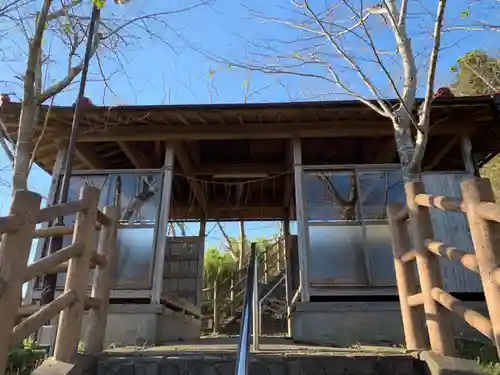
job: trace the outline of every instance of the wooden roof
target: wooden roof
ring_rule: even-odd
[[[292,167],[289,140],[294,137],[302,137],[304,165],[392,163],[398,162],[391,123],[357,101],[336,102],[317,102],[209,105],[87,107],[84,112],[73,167],[78,170],[99,169],[138,169],[161,168],[167,141],[175,145],[176,157],[173,212],[179,218],[201,218],[200,194],[206,200],[210,218],[277,218],[283,215],[285,204],[293,192],[289,185]],[[500,151],[500,135],[495,96],[464,98],[440,98],[433,102],[431,135],[424,163],[426,170],[455,170],[463,168],[459,140],[461,135],[470,135],[477,163]],[[35,161],[45,170],[51,174],[60,142],[68,140],[73,114],[72,107],[52,107],[46,129],[42,130],[48,108],[44,106],[41,110],[34,141],[43,133],[35,155]],[[248,173],[265,173],[273,177],[246,184],[243,192],[240,184],[227,185],[214,180],[212,175],[229,172]],[[1,115],[10,135],[15,139],[20,109],[20,103],[13,103],[1,108]],[[193,188],[196,182],[200,188]]]

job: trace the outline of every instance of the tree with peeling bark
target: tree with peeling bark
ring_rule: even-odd
[[[280,6],[280,15],[275,17],[251,9],[253,16],[280,29],[273,29],[273,34],[285,36],[269,41],[264,45],[258,45],[259,51],[252,56],[252,62],[236,61],[225,58],[214,58],[220,62],[269,74],[281,74],[298,76],[304,79],[317,79],[360,101],[391,122],[394,128],[397,148],[405,180],[410,180],[418,178],[428,138],[431,108],[434,95],[434,84],[441,39],[446,0],[437,1],[433,16],[428,18],[432,37],[427,54],[427,67],[425,73],[419,70],[422,51],[414,52],[410,33],[407,24],[416,18],[409,17],[409,8],[417,3],[406,0],[383,0],[378,4],[368,6],[362,1],[337,0],[334,4],[307,0],[293,0],[285,11]],[[423,89],[424,101],[417,101],[417,89]],[[387,98],[397,98],[397,105],[388,104]],[[417,18],[420,30],[422,21]],[[419,85],[420,80],[426,85]]]
[[[13,0],[1,8],[15,15],[7,15],[11,27],[16,27],[24,33],[28,46],[26,53],[26,64],[24,72],[18,79],[22,82],[21,111],[14,151],[12,190],[26,190],[31,158],[36,142],[34,137],[38,120],[38,109],[41,104],[46,103],[71,85],[81,73],[84,59],[79,57],[83,51],[89,28],[90,18],[90,8],[94,6],[106,10],[110,7],[127,4],[130,0],[113,0],[113,4],[106,4],[106,0],[64,0],[56,2],[52,0],[43,0],[41,7],[37,9],[37,3],[30,0],[19,1]],[[128,19],[117,17],[97,17],[91,52],[91,57],[97,57],[98,67],[102,75],[103,86],[108,90],[107,79],[102,68],[103,58],[119,59],[121,54],[137,37],[131,28],[135,27],[145,35],[158,37],[150,28],[152,22],[156,22],[160,25],[167,25],[163,17],[188,11],[211,2],[213,0],[202,0],[194,5],[147,14],[134,15]],[[66,59],[68,63],[68,68],[64,77],[50,80],[45,78],[52,75],[53,66],[57,65],[51,52],[57,42],[57,49],[65,48],[67,52]]]

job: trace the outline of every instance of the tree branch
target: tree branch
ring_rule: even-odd
[[[446,0],[439,0],[436,20],[433,33],[434,41],[433,48],[429,60],[429,65],[427,75],[426,91],[424,101],[419,110],[419,121],[417,129],[417,134],[415,144],[415,151],[412,159],[408,167],[410,171],[415,172],[421,168],[421,163],[424,155],[425,149],[428,139],[428,135],[430,120],[430,114],[434,91],[434,82],[437,62],[439,54],[441,38],[441,32],[446,4]]]
[[[79,64],[71,68],[67,76],[63,79],[57,83],[50,87],[38,97],[38,103],[40,104],[44,102],[60,92],[70,85],[75,78],[79,75],[83,68],[84,61],[82,60]],[[101,35],[96,31],[91,52],[91,57],[94,55],[98,48],[101,40]]]
[[[82,0],[72,0],[71,2],[63,6],[58,10],[47,15],[46,22],[49,22],[64,16],[68,16],[68,11],[73,8],[82,3]]]
[[[390,118],[392,115],[392,111],[387,105],[381,98],[374,85],[368,77],[364,73],[357,63],[347,54],[327,31],[324,26],[310,6],[308,0],[304,0],[304,5],[307,11],[321,30],[323,35],[324,35],[333,47],[341,56],[357,73],[361,78],[363,82],[366,86],[372,93],[376,99],[379,106],[382,109],[376,112],[380,113],[384,113],[383,115]]]

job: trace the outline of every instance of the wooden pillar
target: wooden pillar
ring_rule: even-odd
[[[3,234],[0,243],[0,374],[4,375],[7,362],[7,357],[10,347],[13,328],[17,317],[17,312],[20,306],[21,300],[21,291],[24,280],[23,276],[27,265],[33,236],[36,224],[36,218],[40,209],[40,205],[41,197],[37,194],[27,191],[16,191],[14,193],[11,206],[9,210],[9,215],[18,215],[24,218],[23,222],[15,231]]]
[[[293,336],[292,335],[292,330],[291,315],[292,311],[291,306],[291,299],[293,298],[293,294],[292,277],[293,273],[290,252],[291,248],[290,237],[290,224],[289,213],[287,210],[287,215],[283,222],[284,245],[285,263],[285,291],[287,311],[287,332],[289,337]]]
[[[403,221],[396,218],[403,207],[403,204],[393,204],[387,207],[387,213],[391,235],[392,247],[394,259],[394,265],[399,298],[406,345],[408,350],[427,349],[427,340],[425,336],[425,329],[423,311],[423,306],[411,307],[408,302],[408,297],[418,293],[417,283],[414,270],[413,264],[402,262],[401,257],[405,252],[410,250],[410,246],[407,232]]]
[[[239,262],[238,266],[238,270],[241,270],[244,266],[245,262],[244,262],[246,255],[247,257],[246,250],[246,239],[245,230],[244,219],[240,220],[240,230],[241,244]]]
[[[213,332],[215,335],[219,334],[220,330],[220,321],[219,310],[218,291],[219,283],[217,279],[214,281],[213,288]]]
[[[87,203],[87,209],[77,213],[73,237],[73,244],[85,244],[85,249],[81,256],[69,260],[65,286],[65,292],[72,291],[77,295],[76,301],[71,305],[63,310],[60,315],[57,332],[54,353],[56,360],[61,361],[70,361],[77,353],[77,349],[80,338],[84,308],[84,303],[91,257],[93,252],[93,237],[97,214],[100,190],[84,184],[79,197]]]
[[[473,175],[477,174],[476,173],[476,168],[473,160],[472,153],[472,146],[471,141],[469,137],[462,137],[461,140],[461,148],[462,156],[464,163],[465,170]]]
[[[236,312],[235,295],[235,287],[237,274],[233,274],[231,277],[230,284],[230,305],[229,303],[230,311],[230,316],[235,316]]]
[[[301,290],[300,288],[301,301],[306,302],[310,300],[309,289],[309,260],[309,236],[308,221],[306,216],[305,195],[303,185],[303,175],[301,142],[299,138],[292,139],[293,145],[294,171],[295,197],[295,205],[297,222],[298,240],[299,275]]]
[[[493,277],[493,273],[500,264],[500,223],[487,221],[475,212],[475,207],[481,202],[495,202],[493,190],[488,179],[478,178],[462,182],[462,193],[476,256],[486,301],[493,330],[495,344],[500,358],[500,286],[496,284]]]
[[[433,231],[429,211],[427,207],[418,206],[415,201],[416,194],[424,193],[424,188],[422,182],[406,182],[405,186],[406,200],[408,208],[410,221],[410,227],[412,234],[413,249],[417,252],[417,265],[422,293],[424,297],[424,307],[429,338],[431,349],[439,354],[452,357],[455,353],[453,333],[451,322],[451,313],[434,300],[431,294],[431,290],[435,287],[440,288],[442,283],[438,256],[427,250],[424,243],[426,239],[433,239]]]
[[[205,246],[206,224],[206,219],[204,218],[200,220],[199,239],[199,252],[198,256],[199,258],[198,262],[197,277],[197,301],[196,305],[201,307],[203,300],[203,294],[202,290],[204,286],[204,281],[203,277],[204,273],[204,260]]]
[[[102,226],[99,236],[97,252],[106,257],[107,263],[105,267],[99,267],[95,270],[92,289],[91,297],[101,300],[99,308],[90,310],[88,323],[84,343],[84,349],[85,353],[95,353],[103,350],[103,346],[105,335],[109,305],[110,291],[112,283],[112,274],[113,266],[117,261],[118,256],[117,245],[117,229],[120,213],[117,207],[109,206],[104,208],[104,214],[111,219],[111,224],[107,226]]]
[[[154,260],[153,279],[151,297],[151,305],[159,305],[163,289],[163,277],[165,258],[167,243],[167,233],[169,218],[169,214],[171,202],[173,175],[174,176],[173,170],[175,160],[173,147],[167,144],[165,155],[162,190],[162,199],[160,207],[160,213],[158,223],[156,246]]]
[[[266,245],[264,249],[263,258],[264,276],[264,283],[267,283],[269,278],[269,257],[270,247]]]

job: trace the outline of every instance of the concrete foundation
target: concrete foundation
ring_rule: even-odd
[[[158,321],[158,317],[162,310],[161,306],[156,307],[149,305],[127,304],[121,305],[111,305],[109,310],[106,329],[104,345],[105,348],[114,346],[135,345],[141,346],[155,344]],[[88,316],[86,314],[83,320],[82,332],[86,332],[86,328]]]
[[[125,304],[123,305],[111,305],[108,315],[104,346],[105,348],[127,346],[131,345],[138,346],[149,346],[154,345],[168,341],[180,341],[196,339],[200,337],[200,324],[199,320],[179,312],[175,312],[162,306],[143,305],[135,304]],[[82,332],[86,332],[86,327],[88,316],[86,315],[83,321]]]
[[[179,312],[175,312],[169,309],[164,309],[161,315],[158,316],[158,326],[156,336],[157,345],[167,342],[192,340],[199,339],[201,334],[201,321],[189,315]]]
[[[343,347],[360,344],[374,345],[404,345],[404,337],[399,302],[372,302],[368,303],[358,302],[306,302],[297,304],[292,316],[292,336],[294,340]],[[484,336],[469,326],[460,317],[452,316],[453,326],[457,337],[485,340]],[[471,302],[466,305],[487,316],[485,302]]]

